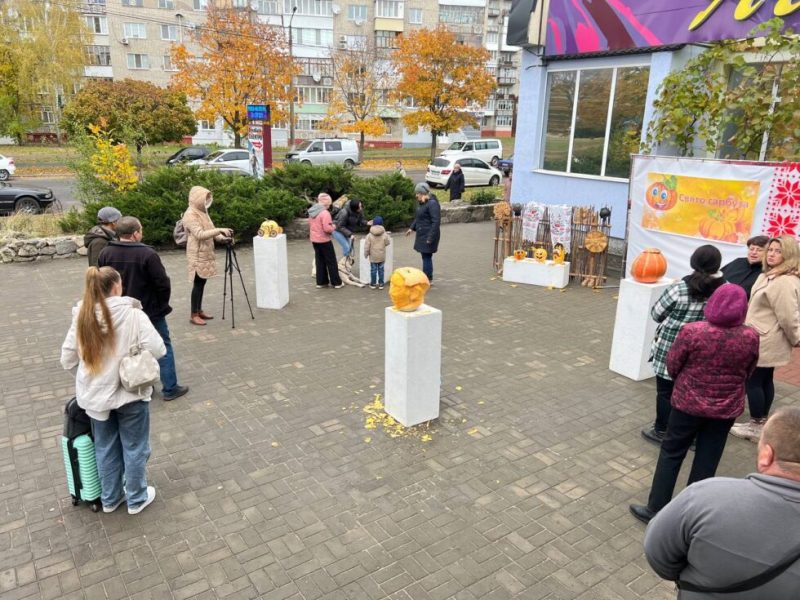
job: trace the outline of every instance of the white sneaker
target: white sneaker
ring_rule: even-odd
[[[757,442],[759,439],[764,425],[751,421],[744,423],[737,423],[731,428],[730,433],[732,435],[739,438]]]
[[[147,486],[147,499],[141,504],[134,507],[128,506],[128,513],[133,515],[141,512],[145,508],[153,502],[156,496],[156,489],[152,486]]]
[[[103,505],[103,512],[106,513],[112,513],[122,504],[126,501],[126,498],[124,494],[119,501],[112,505],[111,506],[107,506]]]

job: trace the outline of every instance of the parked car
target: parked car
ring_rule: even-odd
[[[503,172],[507,177],[513,170],[513,154],[508,157],[509,158],[499,160],[495,166]]]
[[[285,161],[290,162],[298,162],[315,165],[328,164],[337,164],[352,167],[359,163],[358,146],[355,140],[344,138],[322,138],[303,141],[294,151],[287,153]]]
[[[231,165],[224,163],[214,163],[210,164],[200,165],[198,170],[203,171],[213,171],[237,175],[253,176],[253,173],[249,168],[245,169],[235,165]]]
[[[250,170],[250,155],[248,151],[244,149],[227,149],[215,151],[204,158],[193,160],[188,163],[191,165],[202,165],[213,164],[233,166],[246,170]]]
[[[0,181],[7,181],[10,177],[14,175],[16,168],[15,163],[13,158],[0,155]]]
[[[426,180],[431,186],[446,186],[455,164],[460,164],[465,180],[465,186],[484,186],[489,185],[494,186],[499,184],[503,176],[501,171],[480,159],[468,157],[455,158],[442,156],[434,159],[427,169]]]
[[[498,139],[482,139],[453,142],[446,150],[441,153],[441,156],[457,156],[461,155],[475,157],[496,166],[497,161],[502,158],[503,150],[502,142]]]
[[[55,199],[54,195],[51,189],[15,185],[4,182],[0,182],[0,211],[5,212],[23,212],[38,213],[42,212],[51,206]]]
[[[188,147],[185,147],[176,152],[167,159],[166,164],[170,166],[195,160],[203,159],[209,154],[209,150],[207,148],[199,146],[192,146]]]

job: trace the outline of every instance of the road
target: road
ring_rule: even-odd
[[[80,208],[80,204],[77,199],[76,184],[76,179],[73,177],[16,177],[11,181],[18,185],[25,185],[48,188],[52,189],[57,199],[59,199],[65,211],[69,210],[72,207]],[[424,180],[425,169],[409,169],[406,175],[415,182]],[[372,177],[388,171],[366,170],[356,169],[357,174],[363,177]]]

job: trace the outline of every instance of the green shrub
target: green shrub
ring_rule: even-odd
[[[363,202],[365,218],[370,219],[377,215],[383,216],[384,226],[389,229],[407,225],[413,220],[416,206],[414,191],[414,185],[411,180],[396,173],[391,173],[368,178],[353,177],[352,186],[348,194],[349,198],[358,198]]]
[[[499,196],[498,192],[498,188],[490,188],[486,189],[482,189],[472,193],[469,198],[469,202],[474,205],[480,205],[489,204],[497,202]]]
[[[329,193],[334,200],[350,190],[354,177],[352,170],[339,165],[329,165],[315,166],[292,162],[285,163],[283,169],[275,169],[264,174],[264,179],[269,187],[288,191],[296,196],[312,201],[322,192]]]

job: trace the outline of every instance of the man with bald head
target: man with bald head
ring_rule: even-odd
[[[800,407],[787,407],[775,412],[764,427],[758,446],[757,471],[743,479],[716,477],[694,483],[684,490],[653,518],[647,529],[644,543],[647,560],[661,578],[678,582],[680,600],[698,600],[702,598],[793,600],[800,598]]]

